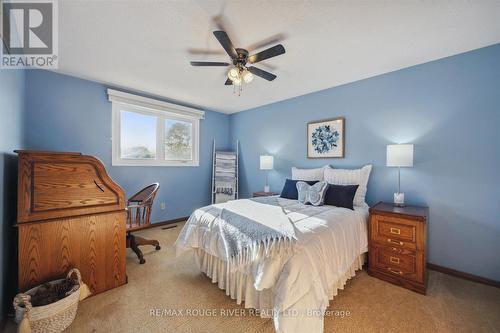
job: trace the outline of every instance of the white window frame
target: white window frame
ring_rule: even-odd
[[[108,100],[112,102],[112,166],[199,166],[200,119],[204,119],[204,111],[199,110],[132,94],[114,90],[107,89]],[[121,159],[121,111],[132,112],[157,117],[156,140],[156,159]],[[192,123],[192,139],[193,159],[188,161],[178,160],[165,160],[165,119],[177,120]]]

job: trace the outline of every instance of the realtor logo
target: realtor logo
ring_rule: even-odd
[[[58,50],[57,0],[0,0],[2,4],[2,39],[1,68],[12,68],[16,69],[29,68],[57,68],[58,60],[57,54]]]

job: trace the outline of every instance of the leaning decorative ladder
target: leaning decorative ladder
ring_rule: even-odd
[[[239,142],[237,140],[236,151],[216,151],[215,140],[213,141],[213,164],[212,187],[212,204],[225,202],[232,200],[238,199],[239,195],[238,190],[238,169],[239,147]]]

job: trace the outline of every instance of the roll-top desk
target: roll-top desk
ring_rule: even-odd
[[[19,289],[23,291],[44,282],[65,276],[68,270],[74,267],[79,268],[83,280],[90,288],[93,293],[99,293],[126,284],[125,258],[126,242],[125,219],[126,215],[124,191],[108,176],[102,163],[95,157],[74,153],[23,151],[19,149],[18,180],[18,212],[17,221],[19,245],[18,253],[19,267]]]

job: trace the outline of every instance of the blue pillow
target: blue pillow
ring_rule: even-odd
[[[286,181],[281,193],[280,197],[283,198],[295,200],[299,199],[298,198],[298,193],[297,189],[296,184],[299,180],[286,179]],[[308,185],[313,185],[319,181],[305,181]]]
[[[357,189],[360,185],[336,185],[330,184],[327,190],[324,204],[329,205],[346,208],[353,210],[353,202]]]
[[[313,185],[310,185],[305,182],[300,181],[296,184],[298,192],[298,201],[304,204],[310,203],[314,206],[318,206],[323,205],[325,197],[326,192],[328,188],[328,183],[321,181]]]

